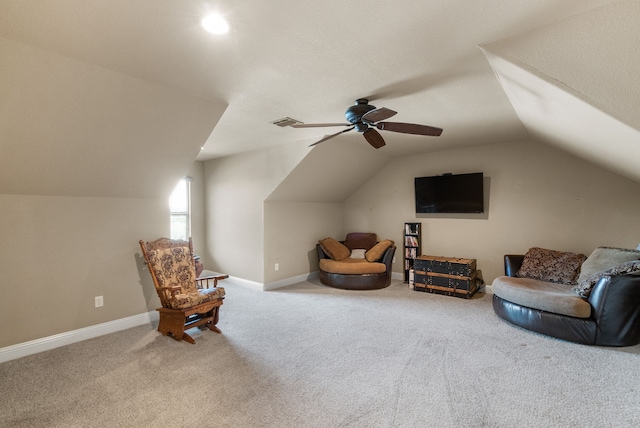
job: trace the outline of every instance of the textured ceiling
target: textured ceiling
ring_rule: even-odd
[[[377,152],[389,157],[470,145],[515,141],[530,137],[478,46],[526,32],[607,4],[611,0],[569,0],[397,1],[393,2],[329,0],[321,3],[293,0],[198,1],[162,0],[0,0],[0,37],[145,82],[164,94],[166,103],[180,91],[189,110],[197,106],[196,97],[216,106],[229,105],[220,118],[220,108],[211,108],[211,121],[198,120],[199,131],[190,135],[189,148],[205,145],[197,159],[204,160],[284,144],[310,144],[331,130],[280,128],[269,122],[287,116],[306,122],[342,122],[345,109],[358,97],[370,97],[375,105],[399,111],[394,120],[432,125],[444,128],[442,137],[420,137],[384,132],[387,145]],[[225,14],[233,29],[227,36],[217,37],[204,32],[198,22],[211,9]],[[366,141],[353,131],[323,144],[336,144],[351,140]],[[122,105],[123,114],[133,107],[137,115],[144,105]],[[173,126],[186,126],[188,119],[178,116]],[[144,138],[161,138],[167,130],[157,129],[159,134]],[[95,118],[99,116],[98,98],[94,98]],[[208,126],[214,130],[204,138],[200,135]],[[46,140],[46,129],[37,133]],[[150,109],[155,99],[145,100]],[[110,84],[119,87],[113,78]],[[108,127],[104,122],[97,129]]]
[[[640,2],[633,0],[621,1],[482,47],[516,113],[533,139],[554,145],[579,157],[640,183],[640,105],[640,81],[634,77],[640,68],[640,32],[637,25],[640,14]]]

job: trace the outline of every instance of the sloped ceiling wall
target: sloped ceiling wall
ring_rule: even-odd
[[[640,19],[640,1],[620,1],[521,35],[486,45],[481,47],[496,74],[519,117],[533,138],[552,144],[640,183],[640,103],[640,80],[633,78],[640,69],[640,33],[637,24]]]
[[[186,173],[226,108],[226,104],[188,95],[171,88],[128,76],[67,57],[0,38],[0,136],[0,193],[34,195],[118,197],[167,197],[178,179]]]
[[[271,194],[267,197],[266,201],[291,202],[342,202],[378,172],[391,158],[372,148],[364,139],[361,134],[353,134],[351,138],[315,146],[291,171]]]

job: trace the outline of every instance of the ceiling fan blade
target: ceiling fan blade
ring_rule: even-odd
[[[374,125],[379,129],[396,132],[411,134],[430,136],[440,136],[443,131],[443,129],[431,126],[407,123],[393,122],[381,122]]]
[[[289,125],[294,128],[302,128],[323,127],[327,127],[346,126],[352,126],[352,124],[348,123],[326,123],[314,124],[310,124],[298,123],[300,124],[297,124]]]
[[[379,132],[372,128],[370,128],[363,132],[364,137],[368,141],[370,145],[377,149],[381,148],[385,145],[385,141]]]
[[[341,134],[352,130],[354,127],[352,126],[351,128],[343,130],[333,134],[324,136],[323,138],[316,142],[310,145],[309,147],[311,147],[326,141]]]
[[[382,108],[377,108],[366,113],[361,117],[362,121],[368,122],[373,123],[371,122],[376,122],[387,119],[397,114],[397,112],[384,107],[380,107]]]

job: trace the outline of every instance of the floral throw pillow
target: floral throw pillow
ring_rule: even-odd
[[[583,254],[568,252],[564,252],[536,247],[529,249],[525,255],[522,265],[516,275],[518,277],[535,279],[554,283],[572,285],[576,284],[578,276],[580,272],[580,267],[587,257]]]
[[[602,278],[606,276],[612,276],[640,272],[640,260],[632,260],[596,273],[592,275],[578,284],[573,286],[572,289],[575,293],[584,298],[589,298],[592,290],[596,283]]]

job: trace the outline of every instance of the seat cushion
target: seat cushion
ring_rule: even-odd
[[[536,279],[501,276],[495,279],[492,285],[492,290],[494,294],[503,299],[519,305],[548,312],[580,318],[589,318],[591,314],[591,306],[589,302],[579,296],[572,291],[570,286],[537,280]]]
[[[225,296],[225,290],[221,287],[214,287],[216,288],[201,289],[196,292],[176,294],[176,295],[170,298],[171,309],[182,309],[189,308],[198,304],[208,302],[222,298]]]
[[[319,264],[319,268],[324,272],[340,274],[371,274],[386,273],[386,264],[375,262],[368,262],[364,259],[354,259],[348,258],[341,261],[339,261],[328,259],[320,259]]]

